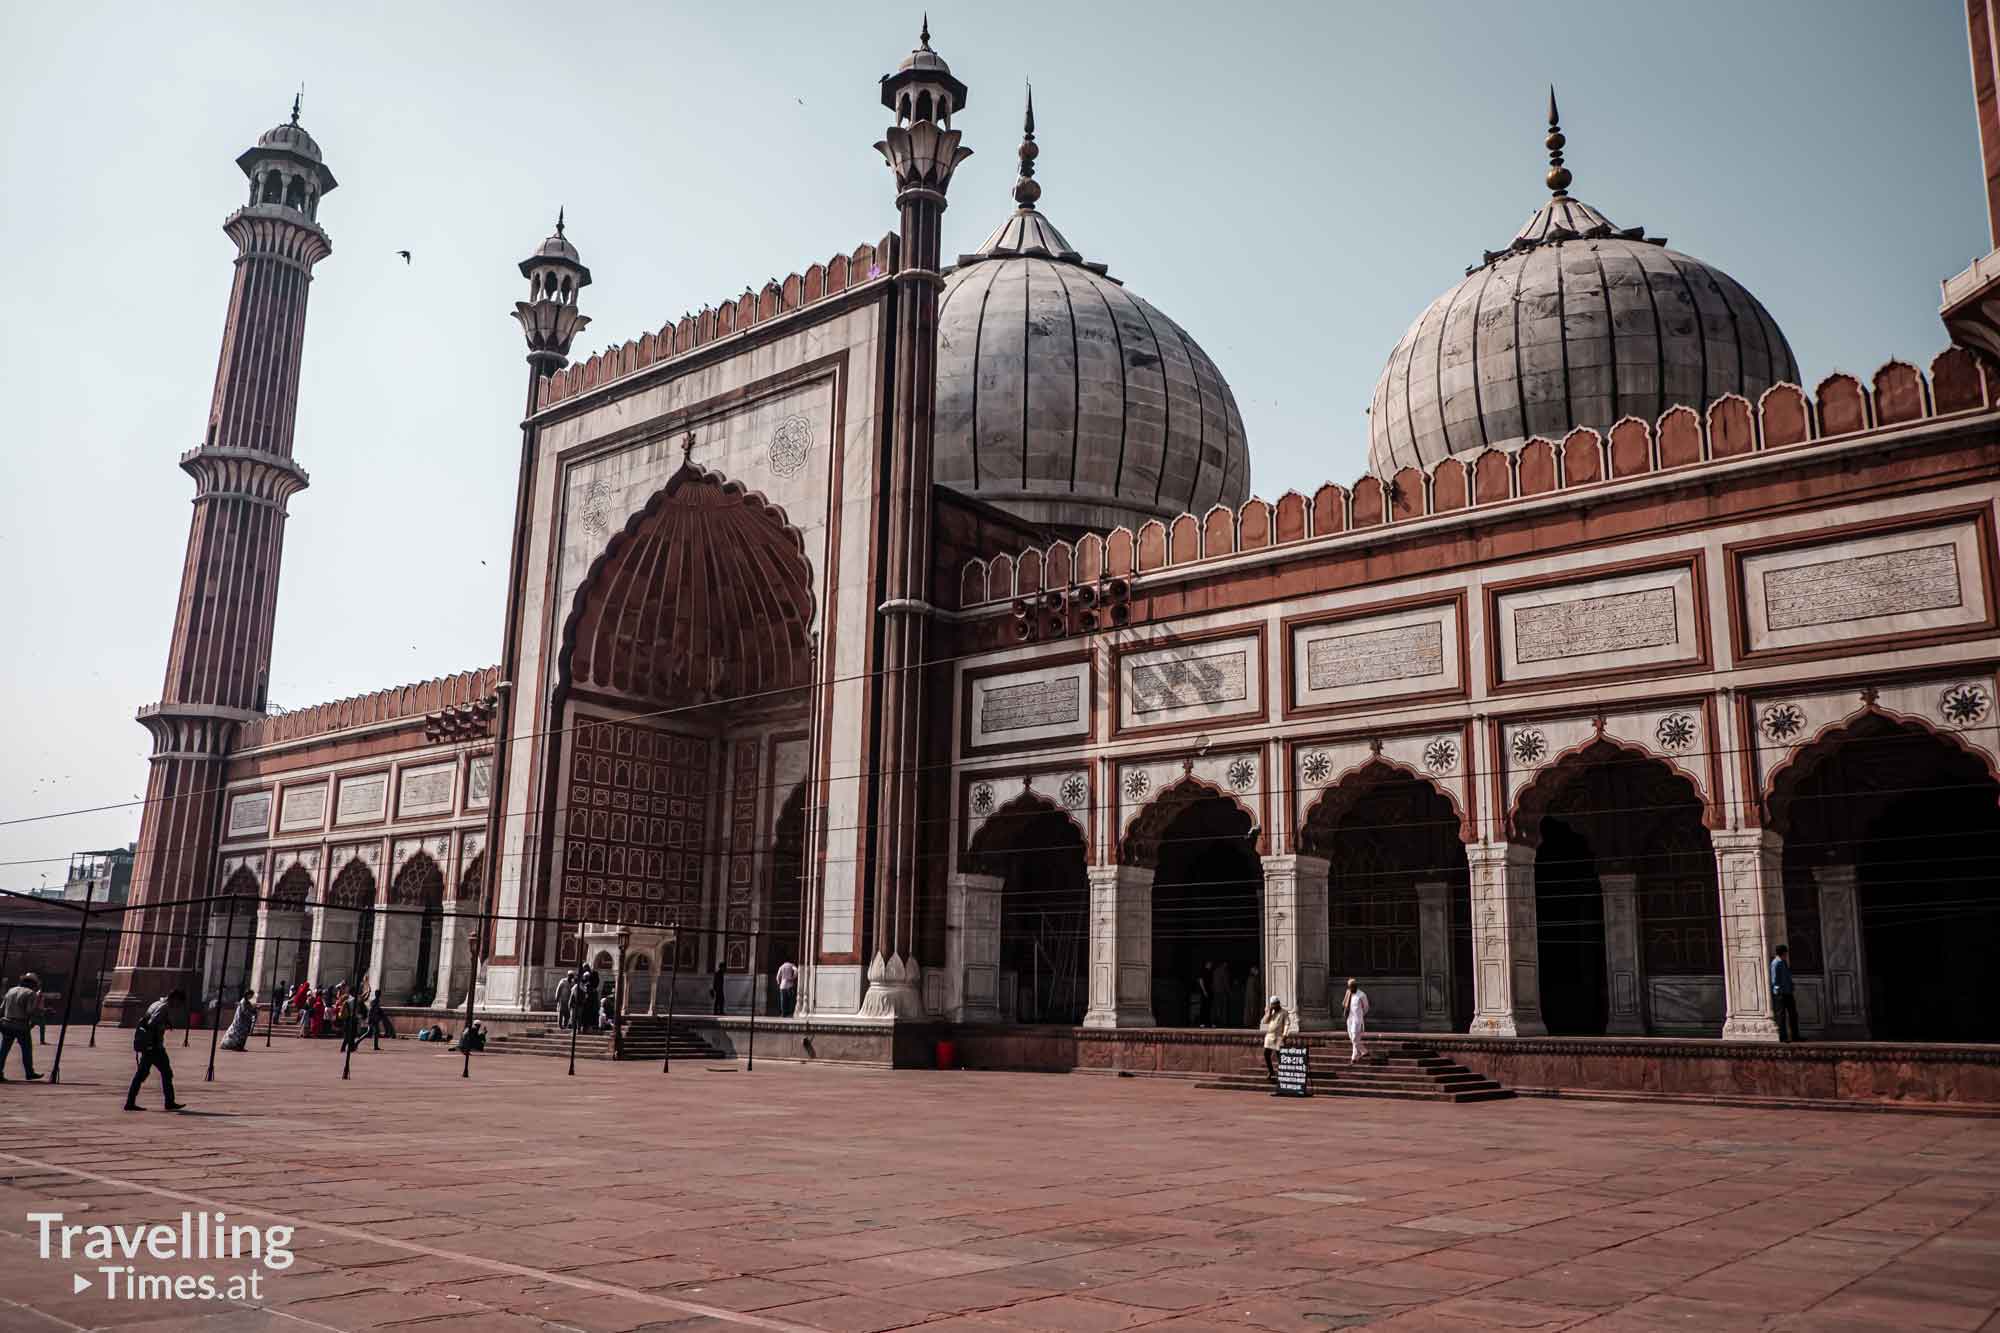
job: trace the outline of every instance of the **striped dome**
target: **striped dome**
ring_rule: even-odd
[[[1453,453],[1516,445],[1533,435],[1557,440],[1577,425],[1603,430],[1627,415],[1652,420],[1676,404],[1703,410],[1722,394],[1741,394],[1754,402],[1771,384],[1798,379],[1796,360],[1776,322],[1756,298],[1721,270],[1668,248],[1638,228],[1619,230],[1595,208],[1560,193],[1537,210],[1506,250],[1491,253],[1423,312],[1396,346],[1377,384],[1370,413],[1370,468],[1384,478],[1403,466],[1431,467]]]
[[[1183,329],[1107,274],[1105,265],[1085,262],[1042,213],[1024,204],[947,275],[940,305],[937,376],[935,480],[1030,520],[1064,530],[1099,529],[1241,502],[1250,494],[1247,444],[1236,404],[1222,373]]]

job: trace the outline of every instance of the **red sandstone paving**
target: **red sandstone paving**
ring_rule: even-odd
[[[1278,1103],[1150,1081],[762,1066],[753,1076],[594,1064],[568,1079],[559,1061],[491,1057],[461,1081],[457,1061],[406,1042],[366,1056],[343,1083],[330,1046],[293,1042],[220,1057],[220,1083],[200,1082],[204,1050],[184,1056],[182,1086],[200,1117],[117,1111],[128,1057],[110,1047],[66,1051],[64,1087],[8,1085],[0,1094],[0,1330],[104,1328],[215,1333],[282,1327],[525,1330],[793,1329],[1112,1333],[1124,1330],[1487,1329],[2000,1329],[2000,1121],[1523,1101],[1460,1107],[1367,1102]],[[27,1211],[63,1210],[72,1222],[176,1220],[183,1209],[224,1208],[239,1221],[297,1220],[297,1265],[266,1280],[267,1308],[117,1303],[69,1291],[72,1266],[35,1259]]]

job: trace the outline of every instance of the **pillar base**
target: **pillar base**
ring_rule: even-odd
[[[928,1017],[921,991],[921,969],[918,963],[898,957],[885,958],[878,954],[867,970],[868,987],[862,998],[859,1015],[865,1019],[906,1020],[922,1020]]]
[[[1482,1017],[1475,1016],[1467,1035],[1489,1037],[1542,1037],[1548,1035],[1545,1024],[1537,1017],[1502,1015],[1490,1015]]]
[[[1737,1015],[1728,1019],[1722,1030],[1722,1039],[1726,1041],[1737,1041],[1776,1042],[1780,1039],[1776,1021],[1768,1016],[1748,1015]]]

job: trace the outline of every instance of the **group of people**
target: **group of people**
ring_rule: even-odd
[[[1241,981],[1236,980],[1228,960],[1212,960],[1197,968],[1189,977],[1187,989],[1188,1026],[1213,1028],[1261,1026],[1261,1016],[1256,996],[1262,990],[1259,968],[1252,964]]]
[[[362,1040],[373,1040],[378,1050],[381,1037],[396,1035],[383,1006],[379,987],[365,996],[345,982],[315,988],[303,980],[283,994],[282,1009],[277,1019],[295,1021],[303,1037],[340,1036],[344,1050],[357,1049]],[[246,1039],[256,1011],[254,1003],[247,994],[238,1005],[237,1022],[244,1025]]]
[[[1260,1023],[1266,1072],[1275,1083],[1277,1053],[1298,1030],[1296,1016],[1287,1010],[1279,996],[1268,997]],[[1357,1063],[1368,1056],[1364,1039],[1369,1005],[1368,997],[1355,978],[1348,978],[1342,1000],[1342,1017],[1350,1043],[1350,1063]]]
[[[614,984],[602,981],[594,968],[585,963],[560,978],[556,988],[555,1003],[560,1028],[583,1030],[616,1030],[619,1013]]]

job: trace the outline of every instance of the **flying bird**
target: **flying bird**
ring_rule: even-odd
[[[406,249],[394,252],[405,261],[407,267],[411,262],[412,256],[412,252]]]

